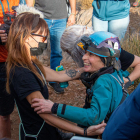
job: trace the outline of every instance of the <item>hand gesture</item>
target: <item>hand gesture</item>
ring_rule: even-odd
[[[37,112],[37,114],[44,113],[51,113],[51,109],[54,103],[52,101],[43,99],[34,98],[32,101],[32,103],[31,107],[33,107],[35,112]]]
[[[88,127],[87,132],[87,136],[99,135],[103,133],[104,129],[105,129],[106,123],[102,122],[101,124],[95,125]]]

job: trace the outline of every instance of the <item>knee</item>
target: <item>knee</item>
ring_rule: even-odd
[[[10,115],[6,115],[8,116],[0,116],[1,121],[6,121],[10,120]]]

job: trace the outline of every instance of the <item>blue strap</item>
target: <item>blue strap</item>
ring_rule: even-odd
[[[0,3],[2,7],[3,15],[5,15],[4,8],[2,3],[1,0],[0,1]],[[9,2],[10,1],[6,0],[7,2],[8,8],[9,13],[10,11]]]
[[[9,2],[10,1],[6,0],[8,5],[8,11],[10,12]]]
[[[20,120],[19,129],[19,140],[21,140],[21,133],[20,135],[21,126],[22,126],[25,136],[37,138],[36,139],[37,140],[38,134],[39,136],[40,132],[42,129],[45,123],[45,121],[44,121],[39,130],[37,134],[36,135],[28,134],[26,132],[23,125],[21,117],[19,112],[18,107],[16,103],[16,99],[15,102],[18,112]]]
[[[25,6],[26,2],[25,0],[20,0],[20,3],[18,4],[24,4]]]

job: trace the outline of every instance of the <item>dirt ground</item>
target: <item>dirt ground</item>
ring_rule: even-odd
[[[76,80],[74,81],[69,82],[69,84],[68,88],[65,89],[65,93],[63,94],[56,94],[52,89],[48,87],[49,89],[49,94],[50,100],[55,101],[53,102],[65,103],[70,105],[82,107],[84,103],[85,95],[85,88],[81,82],[82,81]],[[130,12],[130,24],[128,29],[132,30],[130,31],[132,32],[136,30],[138,31],[140,26],[140,8],[137,8],[131,7]],[[11,124],[12,124],[11,128],[12,138],[14,140],[18,140],[19,138],[18,139],[19,130],[18,132],[19,127],[19,123],[20,121],[18,115],[18,113],[16,107],[15,108],[12,114],[11,115]],[[70,68],[74,68],[76,67],[74,63],[72,62],[63,62],[62,60],[62,64],[66,69]],[[134,0],[131,0],[131,6]]]

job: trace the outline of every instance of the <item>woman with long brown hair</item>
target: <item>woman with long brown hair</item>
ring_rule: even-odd
[[[83,135],[87,133],[81,128],[71,124],[53,115],[49,114],[36,114],[33,108],[31,108],[32,101],[34,98],[43,99],[48,99],[48,95],[49,96],[47,87],[46,82],[47,81],[63,82],[71,80],[78,78],[83,71],[83,68],[79,68],[75,70],[68,70],[61,72],[57,72],[49,68],[42,65],[36,57],[36,55],[40,55],[43,51],[46,45],[47,41],[47,37],[49,33],[48,27],[45,21],[37,14],[29,13],[28,11],[17,16],[11,25],[8,37],[7,46],[8,50],[7,67],[7,81],[6,88],[8,92],[14,96],[18,109],[21,122],[20,125],[20,130],[21,134],[20,135],[22,140],[27,139],[31,139],[30,140],[34,139],[41,140],[47,139],[52,140],[57,140],[61,139],[59,134],[55,127],[76,133]],[[99,134],[103,132],[105,124],[100,124],[97,128],[93,126],[88,128],[87,135]]]

